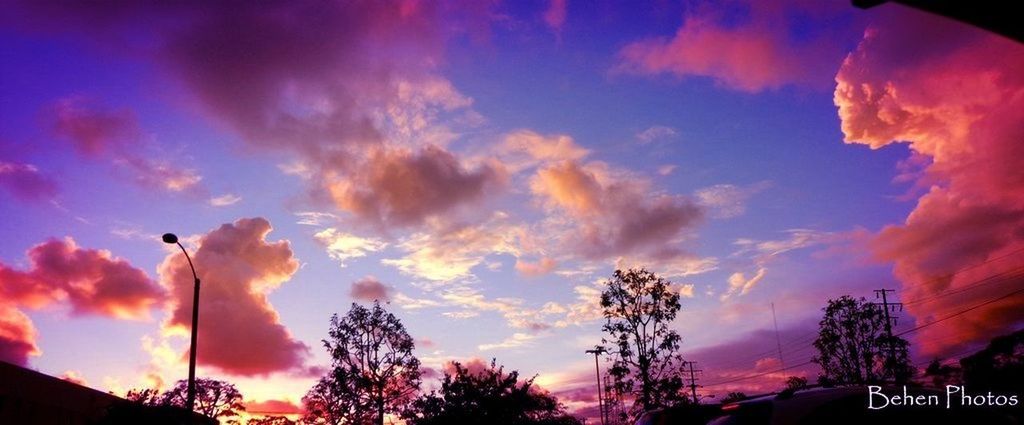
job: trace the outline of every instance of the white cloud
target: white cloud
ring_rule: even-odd
[[[747,186],[738,186],[730,184],[720,184],[700,189],[695,192],[695,195],[701,204],[711,209],[713,218],[731,218],[739,216],[746,212],[748,199],[752,196],[770,187],[771,183],[767,181],[763,181]]]
[[[640,132],[635,135],[636,140],[641,144],[648,144],[655,141],[668,139],[676,137],[679,134],[677,130],[671,127],[659,125],[655,125]]]
[[[499,349],[508,349],[521,347],[532,344],[532,341],[538,337],[539,335],[523,333],[514,333],[514,334],[500,342],[487,344],[482,344],[478,346],[478,350],[485,351]]]
[[[221,196],[216,197],[212,198],[208,201],[211,206],[218,207],[230,206],[242,200],[240,196],[233,194],[229,193]]]
[[[354,235],[342,232],[335,228],[328,228],[314,234],[314,238],[324,245],[327,252],[330,257],[338,261],[342,267],[346,266],[346,261],[353,258],[363,257],[369,252],[375,252],[383,250],[388,244],[378,239],[372,238],[364,238]]]

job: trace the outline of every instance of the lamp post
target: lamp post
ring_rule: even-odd
[[[184,247],[180,243],[176,235],[172,233],[167,233],[162,236],[163,243],[172,244],[176,244],[183,252],[188,262],[194,278],[194,290],[191,333],[191,340],[189,358],[189,371],[186,407],[190,412],[194,411],[194,407],[196,394],[195,375],[197,338],[197,330],[199,310],[198,308],[200,288],[200,280],[197,275],[191,259]]]
[[[602,425],[606,425],[606,413],[605,411],[606,407],[603,402],[603,395],[601,389],[601,379],[598,358],[599,355],[608,352],[603,346],[595,346],[596,348],[584,351],[589,354],[593,354],[595,359],[595,368],[597,376],[597,385],[600,419]]]

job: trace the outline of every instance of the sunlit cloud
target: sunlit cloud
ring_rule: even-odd
[[[206,342],[200,346],[197,355],[200,363],[233,375],[252,376],[301,368],[309,354],[309,346],[295,339],[282,323],[276,311],[267,299],[267,294],[288,281],[299,267],[287,240],[271,242],[265,239],[273,228],[264,218],[248,218],[225,224],[201,236],[192,259],[202,282],[216,282],[202,288],[203,302],[198,305],[205,324],[199,328],[199,337]],[[191,322],[193,283],[192,273],[184,256],[176,252],[168,255],[158,269],[162,283],[173,295],[168,317],[164,325],[165,335],[184,335]]]
[[[506,349],[518,348],[530,345],[538,337],[536,334],[520,333],[514,333],[513,335],[499,342],[482,344],[477,347],[479,351],[486,351]]]
[[[1020,189],[1024,186],[1024,147],[1020,123],[1024,118],[1024,47],[1008,39],[941,18],[897,13],[869,27],[856,50],[849,54],[836,76],[835,103],[838,107],[845,141],[875,148],[905,142],[915,154],[931,160],[916,160],[924,170],[911,176],[929,185],[903,224],[885,226],[867,245],[878,258],[895,263],[894,273],[904,284],[906,298],[922,298],[947,290],[965,287],[983,276],[1021,265],[1019,260],[991,261],[1024,246],[1024,198]],[[1024,318],[1020,296],[992,303],[971,314],[930,327],[915,335],[923,352],[938,356],[1016,329]],[[1005,286],[991,285],[956,296],[907,306],[918,323],[925,323],[962,306],[983,302],[1005,293]],[[985,262],[990,262],[971,273],[952,275],[955,270]],[[944,43],[929,43],[935,37],[942,37]]]
[[[369,253],[381,251],[388,246],[383,240],[372,238],[365,238],[343,232],[333,227],[318,231],[313,237],[324,246],[329,256],[333,259],[338,261],[342,267],[345,267],[347,262],[352,259],[363,257]]]

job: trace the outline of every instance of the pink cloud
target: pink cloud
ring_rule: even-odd
[[[96,315],[133,320],[147,319],[152,309],[161,306],[167,294],[141,270],[107,251],[80,248],[70,237],[62,240],[53,239],[32,247],[27,253],[30,268],[22,272],[0,263],[0,359],[25,366],[30,356],[41,354],[35,342],[37,333],[31,321],[19,308],[40,309],[63,301],[70,305],[72,315]]]
[[[0,302],[0,360],[26,367],[30,356],[39,356],[41,352],[36,344],[37,332],[31,321],[24,313],[10,305]]]
[[[809,86],[813,88],[826,88],[831,70],[829,57],[839,58],[838,44],[826,34],[813,34],[807,39],[799,39],[793,36],[794,18],[801,15],[823,20],[833,17],[838,9],[835,5],[807,1],[786,3],[747,1],[724,2],[747,13],[739,23],[729,21],[722,11],[725,7],[698,6],[684,17],[684,22],[671,39],[659,38],[637,41],[626,46],[619,52],[620,62],[616,71],[648,75],[668,74],[680,77],[693,76],[710,77],[723,86],[739,91],[756,92],[791,85]]]
[[[262,218],[246,218],[224,225],[202,236],[192,258],[202,283],[201,291],[198,360],[200,364],[216,367],[228,374],[245,376],[264,375],[272,372],[300,369],[309,354],[309,347],[294,338],[283,324],[267,297],[269,293],[291,278],[298,268],[298,262],[294,257],[288,241],[269,242],[265,239],[272,229],[269,222]],[[191,324],[193,277],[185,258],[179,251],[167,256],[158,269],[162,284],[170,290],[173,299],[165,329],[170,332],[186,333]]]
[[[903,224],[886,226],[868,243],[878,258],[895,263],[894,273],[904,284],[904,300],[926,299],[949,290],[966,289],[955,296],[934,298],[907,306],[919,325],[1005,294],[1019,278],[970,289],[966,288],[983,277],[1023,265],[1019,257],[998,258],[1024,246],[1024,148],[1021,123],[1024,118],[1024,48],[1018,43],[945,19],[910,12],[888,16],[867,30],[858,48],[847,57],[836,78],[835,102],[839,109],[845,141],[878,148],[895,143],[907,143],[921,171],[900,178],[927,182],[927,189]],[[1013,296],[960,317],[931,326],[913,335],[925,355],[949,353],[1019,328],[1024,321],[1024,300]],[[954,276],[950,273],[985,262],[989,263]]]
[[[545,23],[550,28],[557,33],[561,31],[566,19],[567,13],[568,0],[549,0],[548,8],[544,11],[543,18]]]
[[[515,264],[515,269],[521,274],[525,276],[532,277],[544,275],[552,272],[558,264],[554,259],[547,257],[542,257],[536,262],[529,262],[518,259]]]
[[[301,407],[291,401],[285,400],[266,400],[264,401],[249,401],[245,402],[246,412],[252,414],[263,414],[267,415],[272,414],[280,415],[291,414],[301,414],[303,411]]]
[[[202,177],[193,170],[174,166],[168,161],[151,159],[147,157],[152,155],[144,152],[144,138],[134,113],[130,109],[106,110],[81,97],[70,97],[58,101],[48,112],[54,135],[67,141],[81,155],[90,158],[107,160],[121,172],[128,173],[140,186],[176,192],[192,192],[201,193],[205,191],[200,184]]]
[[[394,288],[384,284],[372,276],[368,276],[352,283],[350,291],[350,296],[357,300],[370,302],[375,301],[385,302],[389,301],[394,290]]]
[[[11,162],[0,160],[0,186],[19,199],[30,201],[48,200],[55,197],[58,191],[57,184],[49,177],[41,173],[38,168],[30,164]]]
[[[122,259],[114,258],[109,251],[80,248],[70,237],[62,240],[53,239],[33,247],[27,252],[31,266],[28,271],[17,271],[0,264],[0,291],[6,301],[33,308],[39,308],[64,299],[70,304],[72,313],[77,315],[92,314],[128,319],[142,319],[148,317],[150,310],[161,305],[166,296],[165,292],[142,271]]]

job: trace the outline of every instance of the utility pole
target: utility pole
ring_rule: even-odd
[[[885,317],[885,329],[888,339],[889,365],[895,365],[895,347],[893,342],[892,326],[896,318],[897,317],[891,317],[890,311],[898,308],[901,312],[904,304],[900,303],[889,303],[887,297],[887,293],[895,293],[895,290],[887,289],[878,289],[874,290],[876,299],[880,297],[883,300],[882,305]]]
[[[607,422],[605,408],[603,401],[604,396],[601,389],[601,378],[598,360],[599,355],[608,352],[603,346],[595,346],[595,348],[590,350],[585,350],[586,353],[594,355],[596,376],[597,377],[599,410],[602,425],[606,425]]]
[[[699,369],[696,370],[692,367],[697,363],[692,361],[684,362],[684,365],[689,367],[690,380],[690,387],[693,400],[694,404],[698,404],[699,402],[696,390],[698,386],[696,382],[695,372],[703,372]]]
[[[613,413],[614,415],[613,406],[619,406],[621,401],[618,396],[609,376],[605,374],[604,379],[604,391],[605,397],[604,406],[605,412],[604,417],[606,417],[608,425],[611,425],[617,422],[613,422]]]
[[[777,342],[778,357],[780,362],[780,368],[785,369],[784,361],[783,361],[781,345],[778,328],[774,304],[772,301],[771,306],[773,317],[773,322],[775,330],[775,334]]]

